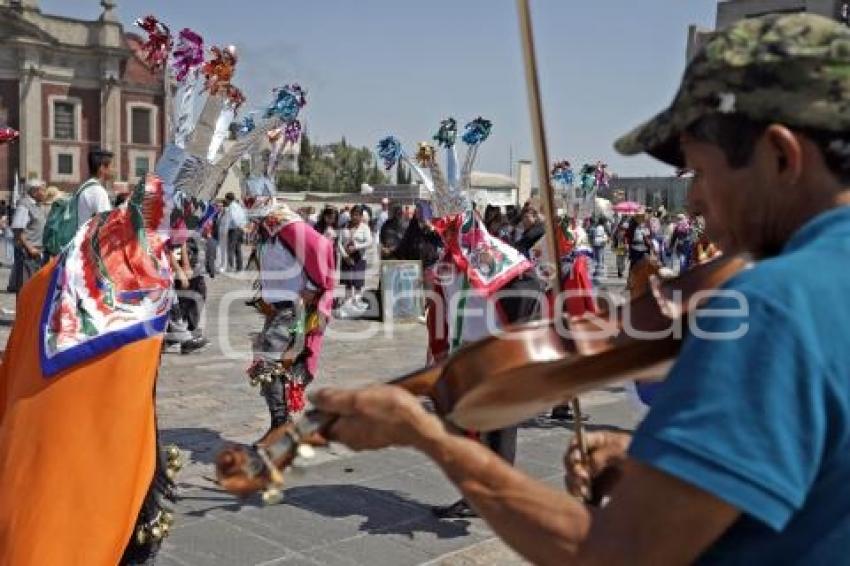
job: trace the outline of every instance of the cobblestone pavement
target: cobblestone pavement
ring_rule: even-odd
[[[335,445],[287,475],[287,488],[283,503],[264,507],[258,497],[241,501],[222,491],[211,480],[214,456],[224,441],[251,443],[264,432],[269,422],[264,402],[244,376],[251,333],[260,329],[260,317],[243,304],[251,282],[222,275],[209,282],[207,333],[213,344],[206,351],[184,356],[169,350],[164,355],[157,395],[158,418],[163,442],[179,445],[187,464],[179,477],[181,495],[176,526],[156,562],[161,566],[290,565],[519,564],[523,561],[501,544],[481,519],[440,521],[433,518],[429,506],[452,503],[459,495],[436,467],[419,453],[399,448],[357,455]],[[353,386],[385,380],[421,367],[425,358],[425,327],[416,323],[389,327],[373,321],[335,321],[329,331],[317,385]],[[517,466],[533,476],[558,487],[562,486],[562,454],[571,434],[564,425],[540,416],[520,428]],[[619,387],[587,394],[582,401],[590,417],[589,427],[632,427],[638,416]],[[5,344],[15,297],[3,293],[0,306],[0,344]],[[0,283],[5,287],[8,269],[0,269]],[[605,281],[616,288],[617,279]]]

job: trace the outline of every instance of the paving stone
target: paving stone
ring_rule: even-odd
[[[372,566],[411,566],[421,564],[432,558],[429,554],[401,543],[391,537],[387,537],[379,534],[368,537],[360,537],[340,542],[327,548],[327,550],[335,554],[344,556],[358,564],[368,564]]]
[[[350,517],[346,520],[339,517],[327,516],[285,501],[281,504],[259,508],[249,508],[216,512],[222,520],[270,539],[298,553],[303,553],[363,534],[360,527],[363,521],[355,517]]]
[[[451,553],[475,543],[490,538],[492,533],[477,531],[472,526],[473,522],[469,520],[458,519],[450,520],[442,520],[430,516],[405,527],[411,530],[409,535],[398,534],[386,535],[403,545],[427,554],[435,558]]]
[[[497,564],[501,566],[517,566],[530,564],[500,541],[494,538],[470,547],[464,550],[437,560],[430,564],[444,566],[489,566]]]
[[[257,564],[288,556],[286,548],[268,539],[263,538],[245,529],[237,528],[230,524],[215,519],[205,520],[174,531],[164,545],[164,549],[172,558],[196,566],[227,566]]]
[[[425,507],[429,508],[433,506],[446,505],[455,501],[460,497],[458,490],[451,484],[447,478],[437,471],[426,470],[422,468],[417,468],[383,476],[361,484],[370,487],[379,487],[397,492]]]
[[[216,451],[227,442],[251,443],[267,431],[268,415],[263,399],[245,376],[251,337],[261,326],[260,316],[243,304],[250,278],[240,282],[230,277],[217,277],[209,283],[208,315],[206,333],[213,343],[207,350],[185,357],[176,352],[164,354],[157,390],[159,426],[163,443],[175,443],[184,453],[186,465],[178,477],[181,498],[176,505],[177,522],[156,563],[161,566],[337,565],[344,566],[370,565],[439,564],[457,565],[524,564],[520,559],[499,542],[482,519],[439,521],[432,517],[430,507],[454,502],[460,495],[438,468],[423,455],[405,448],[358,454],[336,445],[320,453],[319,457],[286,474],[287,488],[283,505],[263,506],[258,495],[241,500],[220,490],[211,479]],[[425,363],[426,331],[422,324],[399,324],[389,328],[372,321],[334,321],[322,357],[319,374],[311,389],[326,386],[352,387],[389,380],[421,367]],[[572,433],[568,425],[541,417],[523,424],[519,430],[518,467],[562,490],[562,457]],[[640,418],[618,388],[610,388],[581,397],[590,419],[589,428],[604,426],[631,427]],[[0,313],[0,344],[5,344],[12,323]],[[0,293],[0,308],[14,309],[14,295]],[[8,276],[8,269],[0,268],[0,282]],[[223,301],[232,303],[224,311],[219,308]],[[234,352],[226,352],[224,338]],[[228,313],[227,320],[218,318],[222,312]]]

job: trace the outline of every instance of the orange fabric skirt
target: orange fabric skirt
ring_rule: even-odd
[[[52,262],[24,286],[19,297],[17,317],[0,366],[0,565],[9,566],[86,565],[84,566],[117,565],[133,532],[137,516],[152,480],[155,467],[156,435],[154,409],[154,391],[162,340],[160,336],[136,342],[47,378],[42,375],[39,359],[39,323],[50,276],[54,267]]]

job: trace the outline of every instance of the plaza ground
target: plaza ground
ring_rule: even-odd
[[[482,520],[436,520],[430,506],[453,503],[459,495],[440,471],[423,456],[406,448],[356,454],[336,445],[318,452],[317,457],[286,473],[287,488],[282,504],[263,505],[258,496],[242,501],[219,489],[212,479],[214,457],[224,442],[251,443],[264,433],[269,422],[265,402],[245,378],[251,335],[262,327],[258,313],[243,304],[251,286],[251,275],[242,280],[222,275],[209,282],[207,333],[213,344],[203,352],[181,356],[173,347],[165,352],[157,392],[158,419],[163,442],[177,444],[187,464],[178,478],[180,490],[176,524],[156,563],[163,566],[310,565],[520,564],[522,560],[501,544]],[[417,323],[388,326],[370,320],[334,320],[324,351],[317,385],[352,387],[388,380],[425,365],[426,327]],[[568,426],[541,416],[520,426],[517,467],[559,489],[563,486],[562,456],[571,436]],[[583,396],[583,407],[590,416],[589,427],[633,428],[639,414],[620,388],[610,388]],[[0,294],[0,344],[4,344],[13,317],[14,295]],[[606,278],[603,283],[616,290],[622,285],[616,278]],[[0,280],[4,287],[9,269],[0,269]]]

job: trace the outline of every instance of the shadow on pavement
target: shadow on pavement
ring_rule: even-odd
[[[373,534],[395,534],[411,537],[416,533],[431,533],[439,539],[452,539],[470,535],[470,521],[466,520],[445,521],[432,516],[431,507],[402,496],[395,492],[357,485],[341,485],[308,486],[294,487],[286,491],[285,501],[289,505],[327,517],[338,519],[349,517],[366,517],[358,531]]]
[[[160,430],[160,438],[163,445],[175,444],[182,450],[192,451],[190,461],[203,464],[214,464],[217,452],[230,442],[223,438],[220,432],[205,428],[173,428]]]
[[[242,499],[237,498],[219,489],[203,488],[195,488],[186,493],[178,492],[178,508],[185,516],[204,518],[211,512],[218,511],[227,511],[236,513],[246,508],[261,508],[265,507],[259,494]],[[211,492],[209,496],[203,492]],[[218,497],[212,495],[220,495]]]

